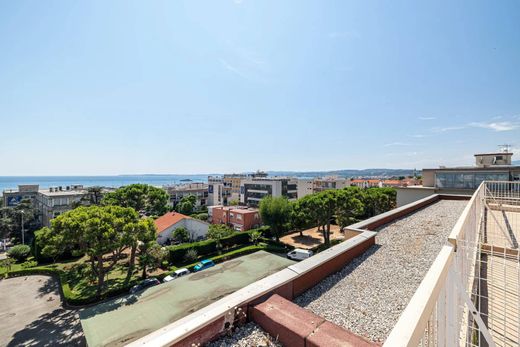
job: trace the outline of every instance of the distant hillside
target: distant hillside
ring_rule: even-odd
[[[340,170],[324,171],[268,171],[269,176],[285,176],[308,177],[333,176],[348,177],[357,177],[361,176],[366,177],[381,177],[402,176],[406,176],[413,175],[413,169],[394,169],[375,168],[371,169],[363,169],[359,170],[349,169]],[[417,173],[420,174],[419,170]]]

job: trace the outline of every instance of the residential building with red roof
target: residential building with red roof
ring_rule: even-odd
[[[190,217],[177,212],[168,212],[154,221],[157,228],[157,242],[162,245],[170,243],[173,239],[172,232],[179,227],[183,227],[187,229],[191,240],[196,240],[205,238],[209,228],[209,223],[196,219]]]

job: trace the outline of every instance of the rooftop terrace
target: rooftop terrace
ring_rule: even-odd
[[[519,322],[520,302],[520,260],[517,240],[520,230],[520,182],[483,182],[472,197],[448,238],[449,243],[443,247],[386,341],[384,346],[416,346],[420,345],[449,346],[520,346],[520,326]]]
[[[442,200],[377,229],[376,243],[363,254],[348,264],[340,271],[327,278],[297,298],[295,302],[332,322],[344,327],[357,334],[375,341],[384,341],[396,322],[442,247],[445,243],[450,232],[468,201]]]

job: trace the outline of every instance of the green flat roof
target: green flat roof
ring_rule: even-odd
[[[263,251],[258,252],[230,260],[203,271],[185,276],[170,282],[159,285],[148,289],[135,295],[129,295],[108,301],[89,308],[83,309],[80,313],[81,324],[89,347],[106,346],[122,346],[171,323],[214,302],[231,293],[267,276],[285,268],[295,262]]]

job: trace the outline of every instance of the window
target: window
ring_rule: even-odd
[[[237,220],[242,220],[242,215],[241,214],[237,214]]]
[[[230,213],[230,217],[233,218],[234,218],[234,213]]]

